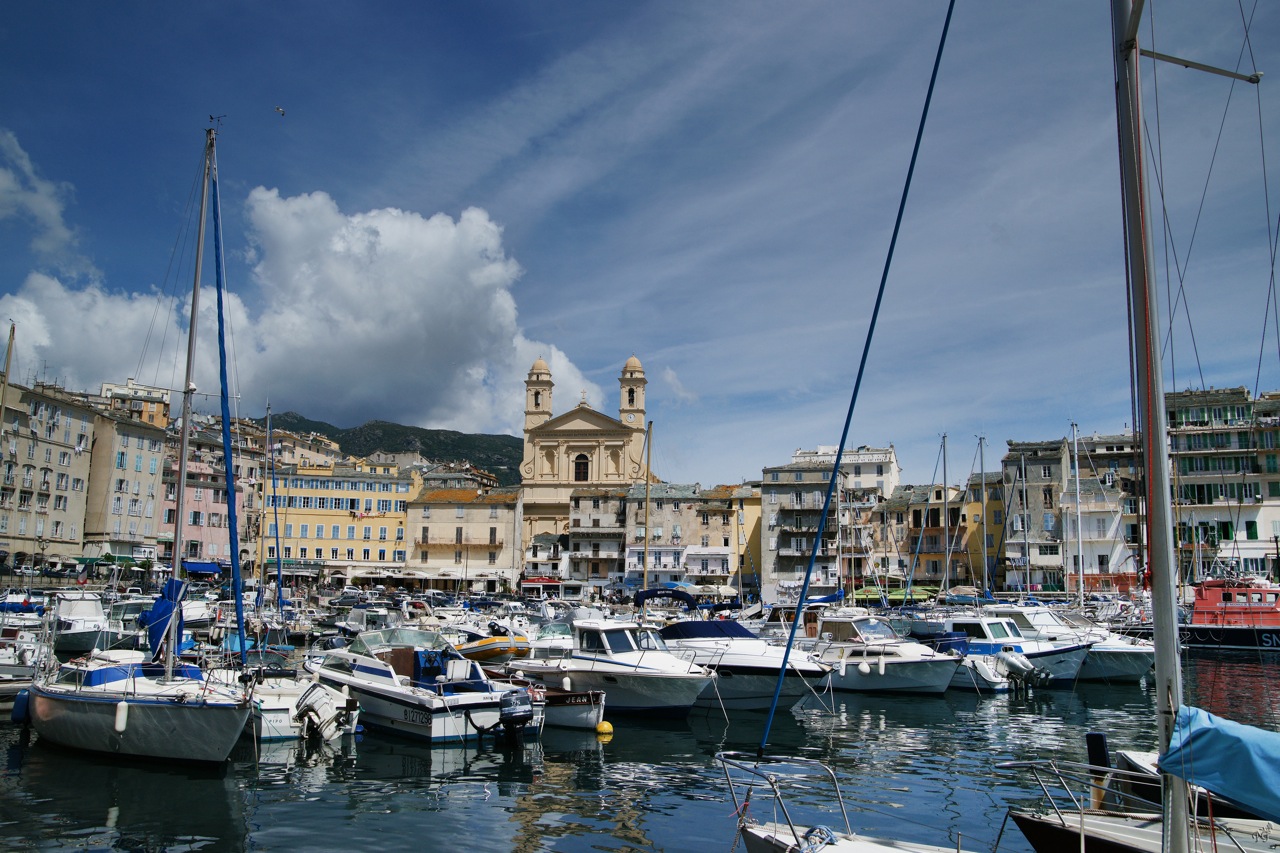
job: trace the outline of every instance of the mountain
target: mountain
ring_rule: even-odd
[[[434,430],[379,421],[371,421],[361,426],[345,429],[324,422],[311,420],[294,411],[272,416],[272,428],[301,434],[316,433],[334,440],[346,455],[366,456],[380,450],[391,453],[413,451],[431,461],[466,461],[494,475],[501,485],[516,485],[520,481],[518,469],[523,453],[523,439],[514,436],[502,435],[466,434],[449,430]]]

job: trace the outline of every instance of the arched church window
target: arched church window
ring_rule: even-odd
[[[541,402],[541,392],[535,389],[533,396],[534,408],[540,408]]]
[[[574,464],[574,481],[579,482],[586,482],[589,478],[589,464],[588,457],[584,454],[580,454],[575,457]]]
[[[627,392],[628,400],[628,406],[635,406],[635,388],[628,388]]]

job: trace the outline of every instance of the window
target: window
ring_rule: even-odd
[[[1044,465],[1041,469],[1041,477],[1047,479],[1052,477],[1052,467],[1049,465]]]
[[[346,537],[349,541],[356,538],[356,527],[353,525],[348,525],[346,531]],[[349,551],[352,549],[348,549]]]
[[[497,527],[489,527],[489,544],[493,545],[497,544]]]
[[[462,544],[463,540],[463,528],[458,526],[455,530],[455,544]]]
[[[372,536],[372,526],[364,526],[362,531],[363,535],[362,538],[365,540],[371,540]]]
[[[384,541],[387,539],[388,528],[384,526],[379,526],[379,540]]]
[[[589,478],[589,462],[588,457],[584,454],[580,454],[575,457],[574,464],[574,481],[579,482],[586,482]]]

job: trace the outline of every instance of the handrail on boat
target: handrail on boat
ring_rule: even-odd
[[[715,757],[722,764],[734,807],[735,812],[741,816],[749,799],[749,794],[740,802],[730,768],[759,780],[769,787],[798,846],[803,843],[802,834],[793,821],[782,794],[780,781],[795,774],[781,774],[767,771],[760,766],[766,763],[780,767],[789,765],[800,768],[820,769],[831,781],[847,833],[852,835],[853,831],[836,775],[830,767],[817,760],[786,756],[773,756],[769,755],[755,756],[739,752],[727,751],[717,753]]]

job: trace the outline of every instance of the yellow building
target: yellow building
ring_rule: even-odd
[[[359,459],[335,465],[279,466],[274,485],[269,474],[264,484],[264,507],[259,544],[259,562],[269,580],[275,576],[277,556],[282,563],[287,582],[343,581],[368,585],[403,582],[407,556],[406,517],[408,499],[422,487],[417,471],[402,472],[393,465],[371,465]]]
[[[568,412],[552,416],[553,382],[548,364],[540,358],[534,362],[527,377],[523,457],[520,469],[524,499],[523,540],[531,543],[537,534],[561,534],[569,531],[571,492],[578,488],[625,488],[644,479],[646,468],[643,453],[646,429],[645,408],[645,371],[634,355],[626,361],[619,379],[620,401],[617,419],[594,410],[583,400]]]

